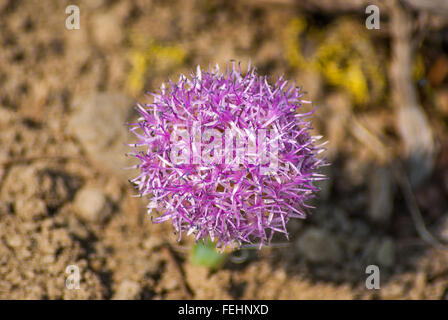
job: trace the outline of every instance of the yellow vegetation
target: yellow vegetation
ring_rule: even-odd
[[[299,69],[306,69],[321,73],[329,84],[346,89],[356,104],[364,104],[373,99],[380,98],[384,91],[385,79],[384,70],[371,42],[365,31],[350,20],[342,19],[337,22],[331,27],[325,29],[330,31],[314,30],[308,35],[304,34],[307,24],[305,19],[301,17],[291,20],[284,30],[284,40],[286,59],[291,67]],[[317,48],[310,57],[304,57],[299,39],[310,39],[318,40]]]
[[[166,70],[178,67],[184,63],[187,55],[185,49],[178,45],[163,45],[151,40],[150,42],[143,46],[139,46],[130,53],[130,58],[131,68],[127,82],[129,88],[134,94],[142,91],[145,84],[145,78],[149,69],[162,70]]]

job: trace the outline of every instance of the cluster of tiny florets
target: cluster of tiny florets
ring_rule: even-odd
[[[139,159],[139,175],[132,180],[140,196],[145,196],[149,198],[148,212],[153,214],[155,223],[171,220],[180,239],[183,232],[195,235],[196,240],[209,238],[217,242],[217,247],[245,243],[268,244],[276,231],[288,236],[286,225],[290,218],[306,218],[307,201],[319,190],[313,183],[324,177],[316,171],[324,162],[316,156],[323,148],[315,144],[317,138],[310,135],[312,112],[300,113],[302,105],[310,102],[302,99],[303,93],[301,89],[281,78],[271,85],[267,77],[258,75],[255,69],[250,67],[245,74],[232,63],[223,74],[217,66],[207,72],[199,69],[188,78],[182,75],[177,83],[170,81],[156,93],[152,93],[152,103],[137,105],[140,116],[137,122],[131,124],[131,130],[137,138],[132,155]],[[252,133],[267,129],[269,141],[276,143],[275,171],[266,173],[266,165],[249,157],[239,158],[236,166],[234,161],[190,161],[179,162],[173,158],[184,151],[188,161],[195,157],[188,149],[198,152],[204,151],[204,137],[198,149],[192,130],[199,125],[202,130],[216,129],[214,132]],[[239,150],[223,147],[223,159],[234,159]],[[172,139],[175,128],[183,128],[188,135],[186,139]],[[223,146],[229,141],[222,135]],[[257,141],[254,148],[259,149],[262,145]],[[267,150],[274,151],[273,143]]]

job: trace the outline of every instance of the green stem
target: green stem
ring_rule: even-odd
[[[195,265],[199,265],[204,266],[212,270],[218,269],[224,262],[226,260],[227,254],[223,253],[219,253],[216,249],[215,243],[210,240],[199,240],[193,247],[191,253],[192,263]]]

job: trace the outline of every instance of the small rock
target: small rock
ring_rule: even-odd
[[[390,169],[383,167],[379,167],[374,170],[371,176],[369,186],[369,208],[368,213],[369,217],[372,222],[384,225],[388,225],[390,221],[393,210],[393,182],[391,176]]]
[[[85,187],[78,192],[75,197],[74,205],[77,212],[82,219],[93,222],[98,221],[104,220],[111,212],[111,207],[106,197],[101,190],[93,187]]]
[[[125,156],[126,153],[133,150],[125,145],[136,139],[129,133],[128,128],[125,124],[129,120],[133,110],[132,105],[134,104],[131,98],[118,94],[108,93],[100,93],[85,99],[79,99],[74,104],[74,111],[70,118],[68,125],[71,132],[76,136],[83,146],[89,156],[99,167],[129,178],[133,176],[130,170],[124,170],[124,168],[135,164],[135,160]]]
[[[8,201],[14,201],[18,198],[32,198],[36,196],[39,190],[39,183],[38,178],[37,171],[34,167],[30,166],[20,165],[16,165],[11,168],[4,181],[2,191],[2,198]]]
[[[307,259],[312,262],[328,262],[337,263],[341,261],[342,257],[342,252],[340,247],[335,238],[328,234],[324,231],[316,228],[310,228],[301,236],[298,242],[298,247],[305,257]]]
[[[140,291],[140,287],[138,283],[134,281],[128,280],[123,280],[119,285],[113,297],[114,300],[125,300],[136,299],[138,294]]]
[[[396,253],[395,244],[393,240],[389,238],[385,238],[380,244],[377,250],[377,260],[380,265],[386,267],[390,267],[394,266],[395,262]]]
[[[21,246],[22,244],[22,237],[20,235],[16,234],[13,234],[8,237],[7,236],[7,241],[8,245],[14,248],[17,248]]]

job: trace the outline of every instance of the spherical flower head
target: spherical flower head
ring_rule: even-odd
[[[290,218],[305,218],[309,200],[318,190],[314,182],[325,178],[316,171],[325,162],[316,156],[323,148],[314,144],[318,138],[310,135],[311,123],[309,119],[313,112],[300,113],[303,104],[311,102],[302,99],[303,91],[281,77],[274,84],[270,84],[267,77],[258,75],[255,68],[250,67],[244,75],[234,63],[227,66],[226,72],[221,73],[218,66],[206,72],[199,68],[188,78],[182,75],[177,83],[170,81],[167,86],[163,85],[157,93],[152,93],[152,103],[137,106],[141,118],[129,128],[137,137],[132,155],[139,159],[139,175],[132,180],[139,194],[149,199],[148,212],[155,215],[153,221],[157,223],[171,220],[180,240],[183,232],[195,235],[196,240],[208,238],[217,242],[217,247],[237,246],[243,243],[257,243],[261,246],[270,242],[276,231],[288,236],[286,225]]]

